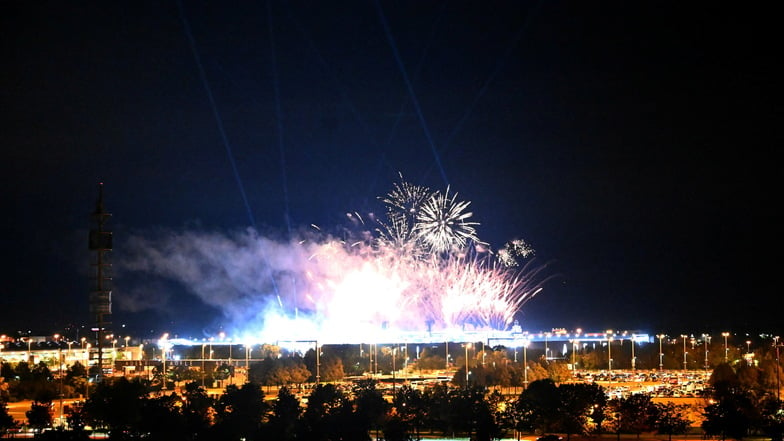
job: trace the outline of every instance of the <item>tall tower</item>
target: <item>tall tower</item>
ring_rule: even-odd
[[[100,183],[98,197],[95,210],[91,215],[91,228],[89,233],[90,267],[90,282],[89,303],[90,323],[97,334],[97,348],[99,372],[99,378],[104,374],[103,355],[104,336],[106,332],[106,327],[111,324],[111,263],[110,256],[112,248],[112,232],[107,229],[106,223],[111,215],[105,211],[103,200],[103,183]]]

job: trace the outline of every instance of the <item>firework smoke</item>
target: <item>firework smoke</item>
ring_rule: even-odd
[[[529,256],[533,250],[521,240],[512,241],[498,254],[477,252],[478,240],[467,202],[457,201],[448,189],[443,193],[401,182],[383,200],[388,209],[386,221],[374,221],[376,228],[369,228],[358,214],[350,214],[349,218],[364,227],[357,238],[342,240],[317,232],[284,241],[262,237],[250,229],[229,235],[201,232],[178,233],[162,231],[152,237],[133,236],[127,244],[128,257],[114,266],[126,274],[140,274],[152,284],[164,280],[181,284],[207,304],[220,309],[233,327],[231,333],[253,341],[312,340],[316,335],[321,342],[343,343],[376,340],[392,332],[448,334],[465,330],[491,329],[502,330],[510,328],[519,309],[540,290],[545,279],[540,277],[543,267],[533,268],[528,264],[516,267],[518,259]],[[145,290],[135,286],[127,288],[138,296]]]

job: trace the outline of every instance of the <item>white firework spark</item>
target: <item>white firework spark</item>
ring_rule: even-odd
[[[428,249],[435,253],[444,253],[449,252],[456,248],[461,249],[465,247],[469,241],[481,243],[477,235],[474,226],[480,224],[467,221],[474,213],[465,211],[470,206],[470,201],[456,201],[457,193],[449,197],[449,186],[444,193],[437,192],[423,204],[416,218],[417,222],[414,228],[414,233],[418,239],[425,244]]]
[[[507,242],[504,247],[497,252],[498,260],[505,265],[509,267],[519,266],[518,258],[526,259],[534,255],[534,249],[522,239],[514,239],[514,240]]]
[[[386,204],[389,211],[401,214],[408,219],[413,221],[416,217],[422,204],[432,197],[433,193],[427,187],[415,185],[407,182],[403,180],[403,176],[399,173],[402,182],[393,184],[393,190],[380,200]]]

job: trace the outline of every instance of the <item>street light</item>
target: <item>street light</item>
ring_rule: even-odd
[[[396,387],[396,349],[397,349],[394,345],[389,349],[391,349],[392,361],[392,380],[393,396],[395,395]]]
[[[724,339],[724,362],[727,363],[728,361],[728,346],[727,342],[728,336],[731,334],[728,332],[723,332],[722,335]]]
[[[612,361],[611,348],[611,344],[613,340],[612,334],[607,334],[608,340],[608,371],[612,371]]]
[[[545,338],[545,362],[549,359],[548,354],[549,356],[548,338],[550,335],[549,331],[544,334]]]
[[[250,354],[252,350],[252,346],[250,344],[246,344],[246,372],[246,382],[249,382],[249,362]]]
[[[166,347],[167,343],[168,333],[164,333],[160,340],[162,343],[161,347],[162,351],[162,365],[163,389],[166,390],[166,355],[167,349]]]
[[[320,350],[318,342],[318,340],[315,340],[316,356],[316,383],[318,387],[320,380]],[[377,362],[377,357],[376,359],[376,364]]]
[[[659,370],[663,372],[663,359],[662,340],[667,336],[663,334],[658,334],[657,336],[659,340]]]
[[[468,350],[470,346],[471,348],[471,343],[465,343],[465,372],[466,370],[465,375],[466,387],[468,387],[469,377],[469,367]]]
[[[636,360],[634,346],[635,339],[635,335],[633,334],[632,333],[631,344],[631,364],[632,370],[633,372],[636,368]]]
[[[528,338],[523,342],[524,356],[524,389],[527,389],[528,381],[527,370],[528,372],[527,357],[527,347],[529,343],[529,342]]]
[[[206,343],[202,343],[201,358],[201,366],[202,384],[203,389],[205,386],[205,356],[205,351]]]
[[[779,336],[775,336],[774,338],[773,336],[776,353],[776,368],[777,388],[777,400],[780,404],[780,385],[779,362]]]
[[[683,333],[681,336],[683,339],[683,366],[684,372],[687,368],[687,360],[686,343],[686,339],[689,337]]]
[[[702,334],[703,339],[704,343],[705,353],[705,361],[704,359],[705,365],[704,364],[705,370],[709,370],[709,362],[708,355],[709,351],[708,346],[709,343],[711,338],[710,335],[706,334]]]
[[[750,348],[751,341],[749,340],[746,341],[747,347],[747,354],[750,354],[751,353]]]
[[[577,340],[571,338],[570,343],[572,343],[572,352],[571,356],[572,360],[572,368],[573,374],[576,370],[576,349],[578,342]]]

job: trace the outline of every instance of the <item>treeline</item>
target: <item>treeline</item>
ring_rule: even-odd
[[[287,387],[282,387],[274,397],[266,397],[262,387],[255,383],[228,386],[219,397],[212,398],[195,381],[185,385],[183,393],[151,396],[147,380],[122,377],[101,382],[87,400],[68,409],[66,416],[69,428],[43,432],[38,437],[44,439],[87,439],[86,426],[108,431],[112,440],[142,439],[151,440],[368,440],[375,438],[389,441],[419,439],[422,435],[461,436],[479,440],[492,440],[520,433],[563,433],[567,435],[611,431],[619,433],[637,433],[653,430],[663,433],[683,433],[689,425],[683,406],[653,404],[645,394],[617,400],[607,400],[603,388],[593,383],[566,383],[559,385],[548,379],[535,381],[518,396],[509,397],[483,387],[452,387],[442,384],[419,390],[406,385],[397,388],[388,400],[374,379],[368,379],[346,386],[330,383],[317,385],[301,398]],[[40,430],[47,426],[42,409],[51,410],[50,403],[36,401],[28,415],[31,425]],[[40,413],[37,419],[31,418],[36,411]]]
[[[629,434],[656,433],[670,436],[686,432],[693,423],[700,422],[705,435],[738,439],[751,435],[763,435],[779,441],[784,430],[784,413],[778,393],[782,376],[777,363],[757,366],[742,362],[734,365],[720,364],[713,372],[705,408],[695,419],[694,409],[671,403],[656,403],[645,393],[608,401],[606,391],[596,383],[577,383],[551,378],[563,374],[554,362],[530,362],[527,374],[518,373],[514,363],[479,362],[471,366],[468,385],[464,369],[456,374],[451,384],[439,384],[419,390],[403,384],[388,392],[375,379],[363,379],[351,384],[323,383],[311,388],[301,385],[313,378],[306,359],[270,357],[251,366],[248,383],[229,386],[218,396],[210,396],[202,386],[206,374],[179,367],[158,371],[149,378],[107,378],[87,389],[88,374],[81,365],[71,366],[62,376],[54,376],[44,363],[30,367],[25,362],[0,367],[4,380],[0,384],[0,435],[17,427],[7,411],[7,400],[25,395],[35,397],[27,416],[28,424],[40,432],[40,439],[87,439],[87,427],[107,431],[114,440],[367,440],[378,437],[390,441],[416,439],[425,434],[467,437],[478,440],[491,440],[523,433],[557,433],[569,436],[577,434]],[[85,389],[89,397],[66,410],[67,428],[42,431],[53,426],[53,401],[58,397],[76,395]],[[516,383],[525,374],[530,382],[519,395],[502,395],[493,384]],[[230,376],[232,367],[220,363],[209,375],[217,377]],[[328,361],[322,374],[330,376],[342,371]],[[265,393],[265,385],[284,385],[273,394]],[[169,392],[177,381],[184,384],[179,393]]]

